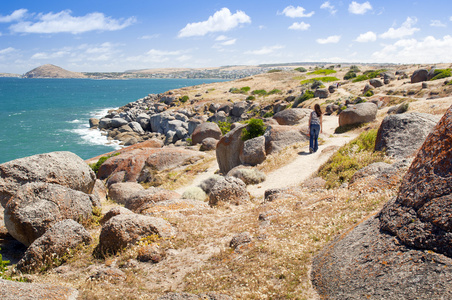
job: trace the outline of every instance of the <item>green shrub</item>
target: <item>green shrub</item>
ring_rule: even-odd
[[[362,74],[367,75],[368,78],[371,79],[375,78],[380,76],[380,74],[387,71],[386,69],[380,69],[378,70],[369,70],[364,72],[364,73]]]
[[[102,156],[96,163],[92,164],[90,164],[90,166],[95,173],[97,174],[98,171],[101,165],[108,159],[112,157],[120,155],[120,152],[119,152],[106,156]]]
[[[247,120],[247,125],[246,127],[242,129],[242,133],[241,138],[244,141],[257,137],[261,136],[265,133],[266,127],[263,122],[263,120],[253,118],[248,121]]]
[[[253,90],[252,93],[253,95],[266,96],[267,94],[267,92],[266,91],[262,89],[263,90]]]
[[[241,91],[245,93],[249,92],[250,91],[250,87],[248,86],[244,86],[246,87],[241,87],[240,90]]]
[[[322,88],[324,87],[323,82],[318,80],[314,80],[311,86],[311,90],[312,89],[314,90],[318,88]]]
[[[297,67],[299,68],[295,68],[294,70],[300,72],[307,72],[307,69],[303,67]]]
[[[304,93],[295,99],[293,106],[297,107],[299,104],[312,98],[314,98],[314,92],[310,90],[306,90]]]
[[[348,71],[345,75],[343,79],[346,80],[347,80],[357,77],[357,75],[354,71],[350,70],[351,71]]]
[[[282,72],[282,70],[280,69],[273,69],[271,70],[270,70],[266,73],[271,73]]]
[[[254,101],[256,98],[253,96],[249,96],[245,99],[248,100]]]
[[[281,93],[281,90],[277,89],[274,89],[270,91],[266,94],[269,95],[277,94]]]
[[[335,77],[329,76],[325,76],[327,77],[318,77],[310,79],[307,79],[300,82],[301,85],[307,84],[311,84],[315,82],[316,81],[321,81],[326,83],[331,82],[338,81],[339,79]]]
[[[451,69],[435,69],[434,72],[434,76],[431,80],[430,78],[431,81],[444,78],[450,77],[452,76],[451,71]]]
[[[366,97],[370,97],[374,95],[374,92],[372,90],[368,90],[364,95]]]
[[[353,65],[351,66],[350,67],[350,71],[352,71],[356,73],[361,72],[359,68],[357,67],[359,66]]]
[[[335,73],[338,73],[334,70],[328,69],[320,69],[316,70],[312,72],[306,73],[309,75],[315,74],[316,75],[327,75]]]
[[[1,252],[0,254],[0,278],[3,278],[4,280],[5,275],[6,270],[7,272],[7,265],[11,262],[7,260],[3,260],[2,257]],[[1,251],[1,247],[0,249]]]
[[[362,75],[358,76],[351,81],[355,83],[357,82],[364,81],[370,79],[366,76],[368,75]]]
[[[274,114],[274,112],[273,111],[269,111],[267,112],[262,116],[265,118],[269,118],[273,116]]]
[[[229,122],[224,122],[220,121],[217,123],[223,135],[227,134],[231,129],[231,125],[233,125]]]
[[[340,186],[343,182],[348,182],[355,172],[368,165],[377,162],[384,161],[384,152],[375,152],[374,150],[377,133],[377,129],[373,129],[362,133],[359,137],[341,148],[323,165],[319,169],[319,176],[325,179],[327,188],[332,188]]]
[[[188,101],[189,99],[190,98],[186,95],[183,96],[178,100],[183,103],[184,103]]]

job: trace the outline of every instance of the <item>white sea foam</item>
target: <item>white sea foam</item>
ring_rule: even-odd
[[[78,142],[81,144],[96,145],[101,145],[110,146],[116,150],[122,148],[122,147],[123,146],[119,145],[119,141],[112,140],[108,140],[106,135],[102,135],[102,134],[99,130],[95,129],[90,129],[88,125],[75,129],[69,130],[71,132],[78,134],[81,138],[82,139]]]
[[[78,119],[74,119],[76,120],[68,121],[68,123],[73,123],[76,124],[84,122],[83,121]]]

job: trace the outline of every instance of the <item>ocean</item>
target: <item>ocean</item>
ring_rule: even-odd
[[[106,137],[101,135],[100,131],[89,129],[89,118],[95,117],[99,118],[106,115],[107,111],[137,100],[151,94],[161,93],[172,89],[214,82],[225,81],[220,79],[138,79],[116,80],[70,79],[36,79],[0,78],[0,163],[36,154],[57,151],[71,151],[85,160],[119,148],[118,144],[109,142]]]

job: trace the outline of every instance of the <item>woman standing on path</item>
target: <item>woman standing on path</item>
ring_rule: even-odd
[[[310,153],[316,152],[318,149],[318,139],[319,133],[322,133],[322,112],[319,104],[315,104],[313,113],[311,112],[309,121],[310,143],[310,147],[309,149]]]

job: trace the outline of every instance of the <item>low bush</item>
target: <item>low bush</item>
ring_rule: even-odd
[[[99,159],[96,163],[90,164],[91,169],[97,174],[98,171],[101,165],[108,159],[114,156],[116,156],[120,154],[119,152],[107,156],[103,156],[99,158]]]
[[[346,80],[347,80],[357,77],[357,75],[354,71],[350,70],[351,71],[348,71],[345,75],[343,79]]]
[[[351,81],[354,83],[364,81],[370,79],[366,76],[368,75],[360,75],[356,77]]]
[[[374,95],[374,92],[371,90],[367,91],[364,95],[366,97],[370,97]]]
[[[299,98],[295,100],[296,103],[298,99],[298,104],[302,103],[303,102],[312,98],[314,98],[314,92],[310,90],[308,90],[304,92]]]
[[[264,90],[262,89],[260,90],[253,90],[252,93],[254,95],[262,96],[266,96],[267,94],[268,93]]]
[[[189,99],[190,98],[186,95],[183,96],[178,100],[183,103],[184,103],[188,101]]]
[[[231,125],[233,125],[229,122],[224,122],[220,121],[217,123],[223,135],[227,134],[231,129]]]
[[[356,73],[361,72],[358,66],[354,65],[351,65],[349,70],[355,72]]]
[[[266,127],[263,122],[263,120],[253,118],[248,121],[247,120],[247,125],[246,127],[242,129],[242,133],[241,138],[244,141],[257,137],[261,136],[265,133]]]
[[[304,80],[299,83],[302,85],[307,84],[311,84],[315,82],[316,81],[321,81],[325,83],[337,81],[339,81],[339,79],[335,77],[329,76],[325,76],[327,77],[318,77]]]
[[[249,96],[245,99],[248,100],[254,101],[256,99],[255,96]]]
[[[307,72],[307,69],[303,67],[297,67],[299,68],[295,68],[294,70],[300,72]]]
[[[206,201],[207,197],[207,195],[202,188],[198,187],[188,187],[184,192],[181,197],[183,199],[189,199],[202,201]]]
[[[327,75],[335,73],[338,73],[334,70],[328,69],[320,69],[307,73],[309,75]]]
[[[270,70],[266,73],[273,73],[282,72],[282,70],[280,69],[273,69],[271,70]]]
[[[281,90],[278,89],[274,89],[270,91],[266,94],[268,95],[279,94],[281,93]]]
[[[431,81],[444,78],[450,77],[452,76],[451,69],[435,69],[434,72],[434,76],[431,80],[430,78]]]
[[[337,153],[332,156],[326,163],[319,168],[318,175],[325,179],[327,188],[332,188],[337,187],[344,183],[348,182],[355,172],[368,165],[376,162],[380,162],[385,160],[384,152],[375,152],[374,150],[377,133],[377,129],[373,129],[362,133],[358,138],[339,149]]]
[[[380,76],[380,74],[387,71],[386,69],[380,69],[378,70],[369,70],[364,72],[363,74],[367,76],[370,79],[372,79]]]

